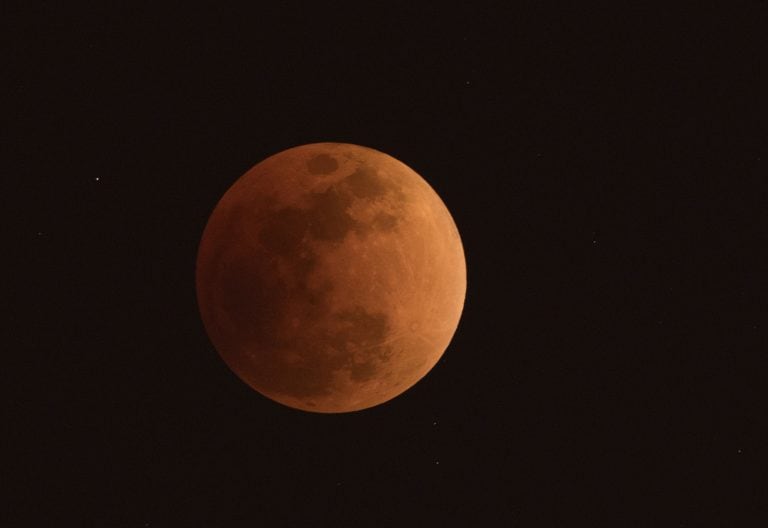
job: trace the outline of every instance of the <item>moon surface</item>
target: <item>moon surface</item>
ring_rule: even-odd
[[[250,169],[227,190],[209,218],[199,247],[196,271],[197,298],[204,326],[219,355],[242,380],[263,395],[286,406],[312,412],[335,413],[355,411],[375,406],[398,396],[425,376],[439,360],[455,333],[463,307],[466,290],[466,264],[459,232],[446,206],[429,184],[405,164],[377,150],[344,143],[317,143],[295,147],[273,155]]]

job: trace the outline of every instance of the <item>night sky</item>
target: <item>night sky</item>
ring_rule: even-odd
[[[758,527],[768,515],[764,436],[768,406],[765,378],[768,337],[768,127],[765,46],[768,8],[764,1],[702,2],[693,10],[649,5],[520,2],[463,6],[412,1],[404,4],[360,2],[353,6],[251,2],[249,9],[188,3],[169,8],[101,2],[78,8],[62,2],[16,2],[2,7],[2,152],[3,204],[12,233],[4,245],[7,336],[4,352],[4,449],[2,526],[205,527],[510,526],[533,527]],[[196,250],[207,218],[226,189],[255,163],[285,148],[323,140],[366,145],[394,156],[421,174],[449,206],[462,236],[468,267],[468,297],[457,333],[441,361],[417,386],[386,404],[354,414],[324,415],[291,410],[255,393],[228,369],[209,342],[199,316],[194,285]]]

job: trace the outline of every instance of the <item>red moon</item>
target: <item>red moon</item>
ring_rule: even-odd
[[[295,147],[273,155],[250,169],[227,190],[213,211],[203,233],[197,257],[196,282],[198,302],[205,329],[223,360],[242,380],[264,396],[292,408],[321,413],[342,413],[373,407],[398,396],[423,378],[439,360],[455,333],[463,307],[466,290],[466,264],[459,232],[446,206],[427,182],[405,164],[377,150],[345,143],[317,143]]]

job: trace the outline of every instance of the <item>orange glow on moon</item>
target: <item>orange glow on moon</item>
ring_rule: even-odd
[[[398,396],[425,376],[442,356],[458,325],[466,293],[466,267],[460,236],[448,209],[427,182],[403,163],[379,151],[351,144],[319,143],[291,148],[260,162],[234,183],[217,204],[203,233],[197,258],[196,285],[201,316],[210,339],[225,362],[246,383],[266,397],[290,407],[314,412],[337,413],[369,408]]]

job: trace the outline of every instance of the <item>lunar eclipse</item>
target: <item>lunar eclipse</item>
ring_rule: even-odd
[[[208,220],[199,247],[196,271],[196,287],[201,316],[208,335],[223,360],[247,384],[266,397],[290,407],[312,412],[335,413],[355,411],[375,406],[398,396],[423,378],[441,358],[457,328],[466,293],[466,266],[460,235],[447,207],[424,179],[400,161],[374,149],[343,143],[318,143],[291,148],[270,157],[250,169],[226,191]]]

